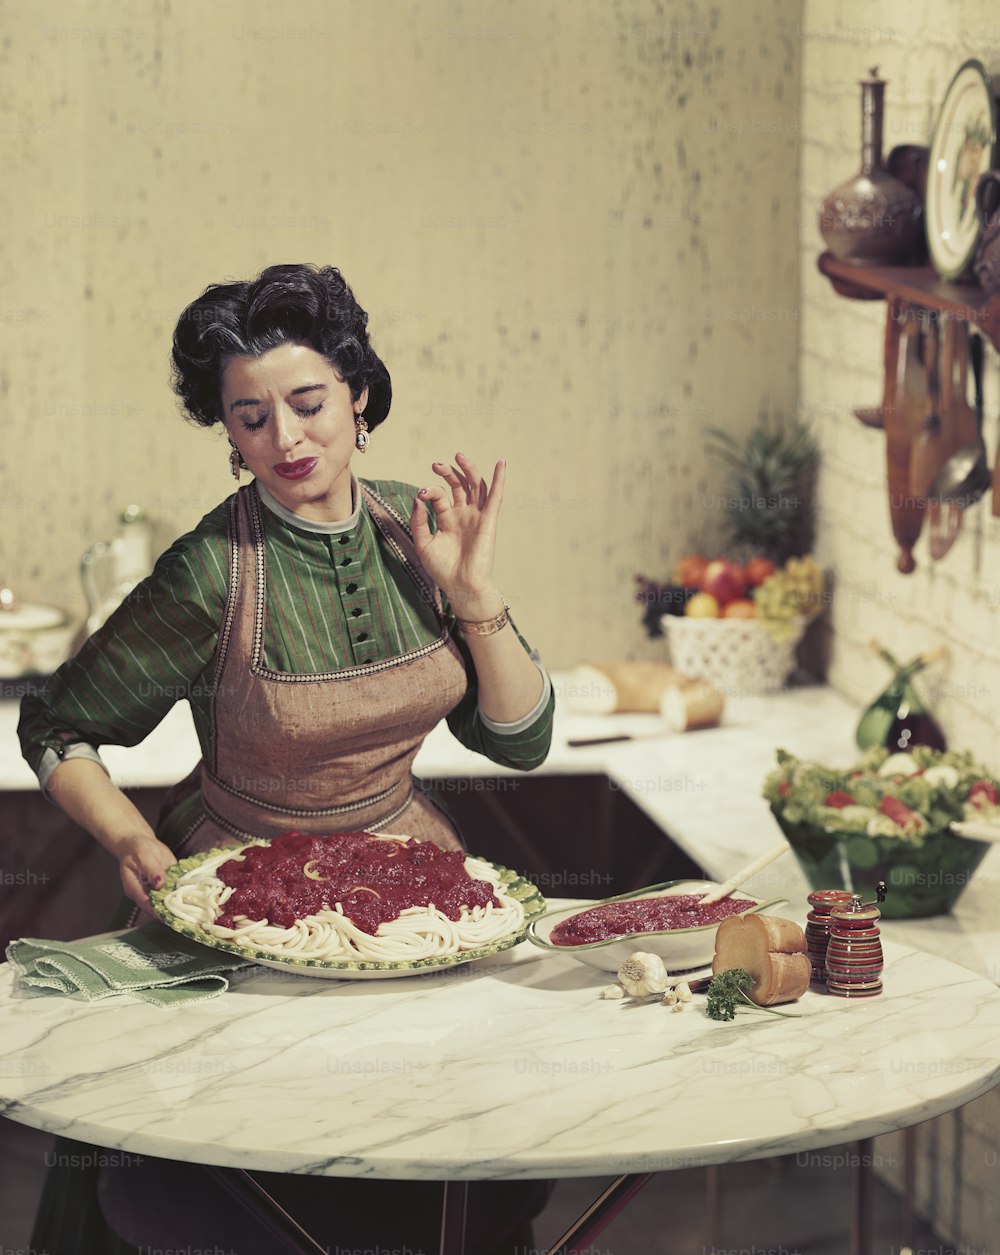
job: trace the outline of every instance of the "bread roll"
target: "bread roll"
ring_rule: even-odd
[[[605,713],[628,712],[659,713],[664,693],[671,688],[688,686],[693,682],[668,664],[654,661],[621,661],[578,666],[568,677],[563,699],[568,708],[579,713]]]
[[[758,1005],[765,1006],[797,1000],[808,989],[811,977],[811,966],[804,932],[795,922],[786,919],[758,914],[730,916],[721,922],[717,931],[712,969],[714,975],[736,968],[742,968],[754,978],[755,984],[746,994]]]
[[[717,726],[721,718],[725,704],[723,694],[706,682],[701,680],[689,682],[685,687],[670,687],[666,689],[661,700],[661,714],[668,727],[677,732],[690,731]]]

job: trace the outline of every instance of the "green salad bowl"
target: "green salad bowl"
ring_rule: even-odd
[[[949,827],[928,833],[919,846],[898,838],[839,832],[807,822],[791,823],[772,805],[771,810],[813,890],[842,889],[861,894],[864,901],[874,901],[876,882],[885,881],[888,893],[880,908],[883,919],[909,919],[945,914],[953,908],[990,848],[990,843],[956,835]]]

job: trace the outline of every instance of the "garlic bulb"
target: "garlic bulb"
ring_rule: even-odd
[[[641,997],[664,992],[670,982],[663,961],[656,955],[645,952],[635,952],[626,959],[618,970],[618,980],[628,994],[633,997]]]

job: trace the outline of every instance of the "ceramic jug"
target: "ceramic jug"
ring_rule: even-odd
[[[911,186],[890,172],[883,163],[882,148],[885,80],[878,78],[877,67],[870,70],[870,78],[861,82],[862,126],[862,161],[859,173],[832,191],[821,204],[818,226],[828,248],[838,259],[855,265],[898,264],[911,260],[919,247],[923,233],[923,206],[920,198]]]
[[[117,534],[111,541],[98,541],[82,555],[80,571],[89,613],[82,634],[87,637],[99,628],[152,568],[152,543],[149,523],[142,509],[136,505],[130,505],[121,513]]]

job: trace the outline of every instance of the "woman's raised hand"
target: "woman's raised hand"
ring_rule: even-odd
[[[459,618],[483,619],[498,613],[502,606],[493,583],[493,569],[497,520],[503,496],[506,461],[497,462],[489,488],[470,457],[458,452],[455,465],[433,462],[432,469],[444,482],[419,491],[411,517],[411,526],[417,550],[427,573],[442,590]],[[433,506],[437,525],[435,533],[430,530],[426,505]]]

